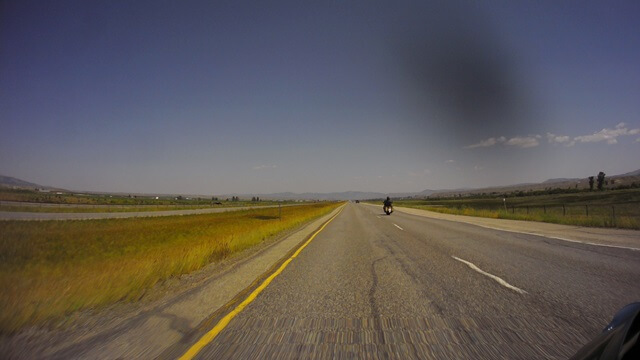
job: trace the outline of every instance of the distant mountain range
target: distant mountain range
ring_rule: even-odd
[[[615,176],[617,177],[636,176],[640,176],[640,169],[630,172],[623,174]]]
[[[383,198],[387,196],[394,198],[410,197],[418,195],[421,196],[428,196],[434,193],[434,190],[425,190],[418,193],[414,192],[400,193],[388,193],[370,192],[350,191],[326,193],[294,193],[290,192],[267,194],[226,194],[219,197],[223,198],[237,196],[244,198],[256,196],[266,200],[271,200],[275,199],[284,200],[350,200]]]
[[[521,191],[531,191],[544,190],[558,188],[573,188],[584,189],[589,188],[588,176],[581,178],[555,178],[549,179],[540,183],[526,183],[511,185],[469,189],[441,190],[434,193],[434,195],[442,196],[479,194],[486,193],[507,193]],[[634,171],[618,175],[606,176],[607,181],[615,181],[616,186],[632,184],[633,182],[640,183],[640,169]],[[593,174],[594,178],[597,175]]]
[[[516,191],[543,190],[550,188],[563,188],[572,187],[585,188],[589,187],[587,177],[582,178],[554,178],[538,183],[526,183],[503,186],[480,188],[446,189],[438,190],[424,190],[420,192],[390,193],[353,191],[322,193],[314,193],[310,192],[302,193],[287,192],[266,194],[227,194],[214,196],[222,199],[237,196],[241,198],[247,198],[258,197],[265,200],[344,200],[379,199],[389,196],[393,198],[401,198],[414,197],[421,198],[434,195],[444,196],[458,194],[490,193],[494,192],[499,193]],[[0,186],[16,188],[33,188],[67,191],[63,189],[40,185],[12,177],[0,175]],[[614,179],[617,184],[640,182],[640,169],[619,175],[607,176],[607,179]],[[145,196],[174,196],[181,195],[196,198],[196,197],[207,198],[212,195],[168,194],[134,194]],[[117,193],[97,192],[93,191],[85,193],[98,194],[126,195],[130,193]]]
[[[6,186],[8,187],[31,188],[43,188],[41,185],[29,182],[19,179],[12,177],[0,175],[0,185]]]

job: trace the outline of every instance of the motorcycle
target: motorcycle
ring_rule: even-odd
[[[383,211],[388,215],[390,215],[393,211],[393,206],[391,205],[384,205],[383,207]]]
[[[603,332],[577,352],[571,359],[574,360],[599,360],[638,359],[640,355],[640,302],[628,304],[616,313],[612,320],[605,328]]]

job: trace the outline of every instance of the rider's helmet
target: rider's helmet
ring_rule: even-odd
[[[390,198],[388,195],[386,199],[388,202],[390,199]]]

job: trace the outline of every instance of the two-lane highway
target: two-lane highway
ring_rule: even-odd
[[[395,212],[390,216],[383,215],[381,207],[349,204],[273,281],[210,342],[198,353],[197,358],[478,358],[567,358],[599,332],[616,310],[627,303],[640,300],[640,251],[593,246],[530,235],[499,231],[461,223],[427,218]]]

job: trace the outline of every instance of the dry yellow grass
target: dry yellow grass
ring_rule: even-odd
[[[24,206],[0,205],[0,211],[13,212],[25,212],[48,213],[94,213],[117,212],[139,212],[162,211],[186,210],[220,207],[224,206],[199,205],[189,206],[172,206],[168,205],[150,206],[140,206],[130,205],[112,206],[108,207],[104,205],[97,207],[74,207],[52,206],[45,206],[41,207],[37,206]]]
[[[0,221],[0,286],[3,290],[0,294],[0,333],[12,332],[24,326],[62,318],[76,310],[101,307],[120,301],[136,301],[151,287],[171,277],[191,272],[233,253],[257,244],[267,238],[326,214],[337,207],[339,203],[322,203],[313,205],[282,207],[282,220],[278,220],[278,208],[260,209],[214,214],[150,218],[79,221],[56,221],[36,222]]]
[[[490,210],[484,209],[476,209],[468,207],[454,208],[439,206],[412,205],[402,204],[404,206],[428,210],[441,213],[501,219],[519,220],[544,222],[560,224],[594,227],[613,227],[627,229],[640,229],[640,222],[636,217],[628,216],[617,216],[614,220],[611,216],[598,214],[589,216],[583,215],[570,215],[564,216],[556,214],[549,214],[538,211],[533,211],[529,214],[513,213],[505,211]]]

